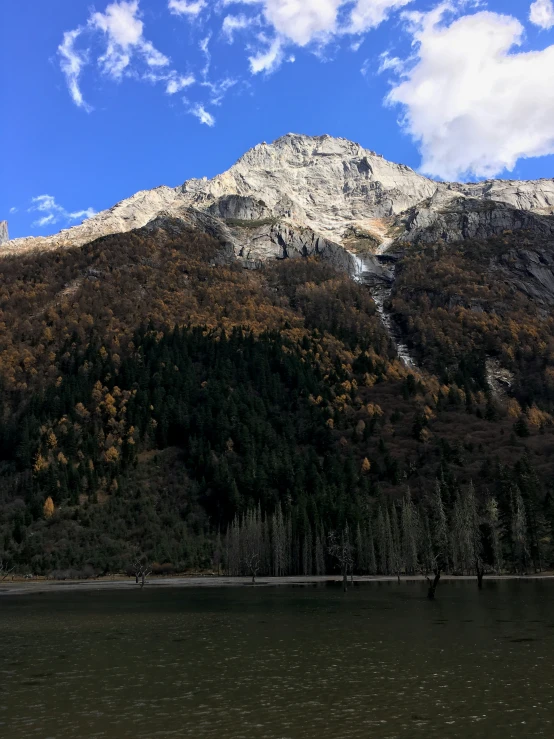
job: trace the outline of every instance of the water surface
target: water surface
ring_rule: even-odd
[[[52,739],[166,737],[237,739],[437,738],[463,737],[495,739],[554,736],[554,582],[488,582],[481,593],[472,582],[443,583],[436,602],[427,602],[423,583],[360,584],[344,597],[338,586],[144,590],[85,592],[6,597],[0,599],[0,736],[16,739],[36,737]]]

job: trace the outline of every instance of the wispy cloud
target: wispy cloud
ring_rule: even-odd
[[[58,48],[58,52],[61,58],[60,65],[65,76],[70,94],[75,104],[90,113],[92,109],[85,101],[82,94],[79,83],[82,70],[87,62],[87,58],[86,54],[80,53],[75,49],[75,43],[83,31],[82,27],[64,33],[63,41]]]
[[[152,42],[145,37],[145,29],[140,10],[139,0],[114,0],[107,5],[104,12],[92,11],[86,23],[74,30],[66,32],[58,49],[61,69],[65,76],[72,100],[79,107],[89,112],[93,109],[84,99],[80,85],[81,74],[87,64],[95,64],[102,74],[116,81],[120,81],[124,76],[132,76],[155,84],[163,83],[168,94],[172,95],[195,83],[195,77],[192,73],[183,74],[172,68],[170,58],[154,46]],[[93,43],[98,43],[104,41],[104,50],[96,57],[92,54]],[[77,49],[77,43],[85,48]]]
[[[206,0],[169,0],[168,4],[168,8],[171,13],[175,15],[192,17],[193,18],[198,16],[207,6]]]
[[[250,69],[253,75],[263,72],[270,73],[279,67],[284,58],[282,40],[278,37],[270,41],[265,34],[258,34],[258,40],[261,44],[266,45],[266,49],[249,56]]]
[[[321,58],[324,45],[335,38],[349,34],[354,36],[354,45],[359,44],[361,35],[387,18],[390,12],[407,4],[410,0],[218,0],[211,3],[206,0],[167,0],[165,6],[169,14],[189,20],[196,20],[195,29],[203,33],[197,43],[203,58],[202,66],[193,65],[185,73],[174,68],[170,58],[147,38],[139,0],[110,0],[103,10],[91,10],[88,19],[78,28],[66,32],[58,50],[61,65],[72,100],[79,107],[89,112],[93,110],[85,99],[81,87],[82,72],[87,65],[93,65],[105,76],[117,82],[127,77],[163,85],[167,95],[172,96],[195,84],[206,93],[189,110],[205,125],[213,126],[216,120],[207,107],[221,105],[227,93],[238,85],[241,77],[227,75],[213,79],[211,43],[234,43],[238,34],[243,38],[246,60],[251,74],[272,73],[285,62],[295,62],[294,47],[310,46]],[[208,17],[219,19],[220,31],[212,29],[208,34],[203,20]],[[102,46],[100,52],[92,53],[99,41]],[[220,12],[228,7],[232,9],[230,13]],[[209,14],[212,4],[217,12]]]
[[[56,202],[55,197],[51,195],[45,194],[33,198],[27,212],[40,214],[40,217],[35,220],[32,224],[33,227],[43,227],[60,223],[69,224],[76,221],[85,220],[95,215],[96,211],[90,207],[84,210],[76,211],[72,212],[67,210],[62,206]]]
[[[242,13],[238,15],[227,15],[224,19],[222,26],[222,33],[228,42],[229,43],[233,43],[237,32],[244,31],[261,24],[261,18],[257,15],[248,17]]]
[[[196,80],[195,79],[194,75],[181,76],[176,74],[171,76],[167,79],[166,94],[173,95],[182,90],[194,84]]]
[[[230,43],[234,40],[234,32],[255,25],[262,25],[264,32],[259,34],[253,49],[252,39],[247,40],[247,48],[250,52],[249,61],[252,74],[273,72],[285,61],[291,58],[284,52],[289,47],[309,47],[321,57],[323,48],[330,43],[347,36],[359,37],[387,20],[391,14],[414,0],[223,0],[223,6],[250,6],[255,8],[254,15],[228,15],[223,22],[222,31]],[[355,51],[362,42],[358,39],[351,45]]]
[[[188,110],[190,114],[196,117],[201,123],[206,125],[210,127],[214,126],[216,121],[213,115],[207,111],[203,105],[199,103],[189,105]]]

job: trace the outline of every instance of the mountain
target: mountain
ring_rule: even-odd
[[[490,569],[519,572],[554,564],[554,283],[553,182],[436,183],[345,140],[290,135],[252,149],[222,176],[140,193],[76,227],[49,238],[13,240],[1,246],[0,266],[0,558],[29,573],[104,572],[123,569],[140,556],[169,570],[209,569],[223,563],[229,572],[244,572],[247,550],[255,540],[262,571],[312,574],[337,567],[326,544],[332,531],[356,540],[356,571],[385,573],[435,567],[464,573],[476,565],[467,541],[479,541],[479,561]],[[436,527],[446,520],[452,534],[438,549]]]
[[[376,153],[347,140],[328,136],[314,137],[289,134],[270,144],[263,143],[250,150],[226,172],[211,179],[190,180],[176,188],[162,187],[140,192],[77,226],[50,237],[15,239],[2,249],[3,253],[19,253],[26,250],[79,246],[99,237],[143,227],[154,219],[166,215],[194,222],[201,218],[232,244],[237,256],[256,260],[288,255],[327,252],[329,257],[345,264],[349,263],[335,245],[347,245],[351,248],[386,248],[395,243],[440,239],[450,242],[473,236],[486,238],[510,229],[529,228],[551,233],[554,222],[548,217],[554,215],[554,180],[527,182],[494,180],[470,184],[436,182],[418,174],[406,166],[388,162]]]

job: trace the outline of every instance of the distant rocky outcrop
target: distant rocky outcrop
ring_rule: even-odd
[[[495,236],[507,229],[537,230],[543,235],[551,232],[554,209],[554,179],[524,182],[496,180],[477,183],[441,183],[429,179],[400,164],[395,164],[347,139],[289,134],[270,144],[262,143],[249,151],[226,172],[211,179],[193,179],[176,188],[162,187],[140,192],[78,225],[49,237],[16,239],[3,246],[1,254],[79,246],[105,235],[140,228],[162,215],[196,221],[201,228],[216,229],[224,242],[233,246],[236,257],[251,262],[319,253],[339,264],[351,266],[351,257],[344,251],[381,253],[392,245],[405,242],[454,241],[467,238]]]
[[[413,207],[396,217],[394,223],[398,235],[396,239],[413,243],[431,243],[438,242],[453,243],[468,239],[484,239],[501,235],[506,232],[525,230],[544,237],[554,236],[554,216],[541,214],[542,208],[535,211],[518,209],[506,203],[466,196],[438,190],[433,197]]]
[[[8,224],[8,222],[4,220],[5,221],[0,221],[0,245],[5,243],[9,241]]]

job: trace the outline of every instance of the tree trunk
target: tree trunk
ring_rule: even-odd
[[[256,580],[255,581],[256,575],[255,573],[252,573],[252,584],[255,584]]]
[[[441,575],[440,571],[436,571],[433,581],[430,580],[430,578],[427,578],[429,584],[428,593],[427,595],[428,599],[433,600],[435,597],[436,590],[440,580]]]
[[[343,592],[347,593],[348,587],[348,577],[347,570],[348,569],[344,568],[343,573]]]
[[[477,563],[476,564],[476,569],[477,579],[478,589],[483,589],[484,568],[485,567],[481,566]]]

